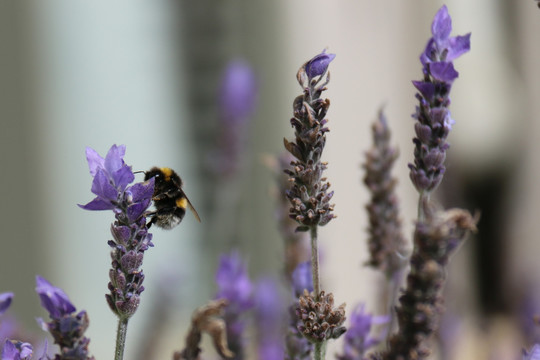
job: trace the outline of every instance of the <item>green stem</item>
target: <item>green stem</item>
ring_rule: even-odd
[[[319,297],[321,289],[320,288],[319,263],[318,241],[317,234],[317,230],[318,228],[316,224],[315,226],[311,226],[310,232],[311,238],[311,259],[312,275],[314,291],[314,296],[316,301],[320,301]]]
[[[426,192],[422,191],[420,194],[418,204],[418,221],[420,222],[424,221],[425,217],[425,213],[424,211],[425,205],[427,205],[429,201],[430,197],[430,192]]]
[[[322,341],[324,342],[319,342],[315,343],[314,350],[314,360],[323,360],[325,359],[326,351],[326,341]]]
[[[122,360],[123,358],[125,343],[127,331],[128,322],[129,318],[120,318],[118,323],[116,343],[115,356],[114,360]]]

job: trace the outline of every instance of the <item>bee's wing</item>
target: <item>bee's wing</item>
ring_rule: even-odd
[[[185,193],[184,191],[183,194],[185,198],[186,198],[189,209],[190,209],[197,220],[199,222],[201,222],[199,215],[191,203],[189,199]]]

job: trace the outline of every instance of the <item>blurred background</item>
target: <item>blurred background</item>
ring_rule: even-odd
[[[407,163],[411,162],[415,99],[411,80],[422,78],[418,57],[430,35],[431,21],[442,1],[297,0],[289,1],[202,0],[194,1],[16,1],[0,0],[0,182],[0,291],[13,291],[16,295],[11,311],[26,327],[40,333],[33,318],[45,315],[34,292],[36,273],[64,289],[78,309],[86,309],[90,316],[90,349],[97,359],[111,358],[117,321],[105,304],[109,264],[110,212],[85,212],[76,206],[92,200],[85,150],[88,145],[104,156],[112,144],[127,145],[126,162],[136,170],[146,170],[155,165],[175,168],[183,178],[185,190],[203,220],[198,224],[189,212],[181,226],[171,231],[154,230],[155,247],[144,256],[145,288],[139,310],[129,324],[126,359],[135,359],[145,338],[158,329],[150,323],[163,297],[170,297],[172,305],[156,358],[169,358],[173,349],[181,349],[191,311],[215,295],[214,274],[220,254],[235,248],[247,259],[252,279],[268,274],[279,277],[283,270],[284,246],[276,221],[275,175],[262,159],[283,153],[283,137],[291,139],[292,100],[301,92],[295,77],[299,66],[326,48],[337,56],[330,66],[331,78],[326,95],[332,101],[328,115],[330,131],[323,159],[329,162],[327,176],[335,192],[333,200],[338,218],[320,230],[323,287],[334,293],[337,304],[365,302],[368,310],[377,313],[376,298],[381,275],[363,266],[368,257],[366,241],[367,216],[363,208],[370,196],[362,184],[364,153],[370,146],[370,124],[383,104],[400,154],[395,168],[405,233],[410,239],[418,197],[408,179]],[[467,242],[450,265],[440,354],[434,353],[434,359],[518,359],[520,349],[540,339],[531,319],[540,306],[539,213],[540,91],[540,11],[533,0],[450,0],[446,2],[453,20],[453,36],[472,32],[471,52],[454,62],[460,74],[453,87],[451,111],[456,123],[451,134],[446,178],[437,193],[442,204],[482,212],[478,235]],[[239,75],[252,87],[250,105],[236,118],[223,108],[224,79],[232,63],[247,71]],[[338,340],[328,350],[338,352],[341,344]]]

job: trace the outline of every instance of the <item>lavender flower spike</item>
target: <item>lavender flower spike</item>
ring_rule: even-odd
[[[8,309],[11,304],[14,294],[10,292],[5,292],[7,293],[0,293],[0,315],[1,315]]]
[[[527,353],[524,349],[523,351],[523,355],[522,360],[539,360],[540,358],[540,345],[536,344],[531,348],[532,349],[528,352]]]
[[[228,304],[225,308],[224,319],[226,323],[227,341],[230,350],[235,354],[234,359],[244,359],[244,354],[243,350],[244,344],[243,335],[246,322],[242,319],[242,315],[253,306],[253,286],[247,274],[247,267],[238,253],[232,252],[231,254],[221,256],[220,261],[216,275],[216,282],[219,288],[215,299],[223,299],[227,300]]]
[[[415,97],[420,101],[413,116],[417,121],[415,128],[416,136],[413,140],[415,145],[414,154],[414,164],[409,164],[411,181],[419,192],[428,194],[438,186],[442,180],[445,170],[444,162],[449,144],[445,141],[455,121],[451,118],[448,108],[450,104],[449,95],[453,81],[458,77],[458,72],[454,69],[453,60],[470,50],[470,33],[464,36],[449,37],[452,29],[451,19],[446,6],[442,6],[435,16],[432,25],[432,35],[420,57],[423,68],[424,77],[422,81],[412,81],[418,92]]]
[[[52,335],[56,343],[60,348],[60,354],[56,355],[55,360],[66,360],[70,359],[81,360],[93,360],[94,358],[88,355],[88,347],[90,340],[83,335],[89,324],[87,313],[83,310],[76,314],[76,309],[63,290],[52,285],[44,278],[36,276],[36,291],[40,298],[42,306],[48,311],[51,321],[46,323],[41,319],[42,327]]]
[[[104,159],[93,149],[87,148],[86,152],[90,173],[93,177],[92,191],[97,197],[88,204],[78,206],[87,210],[113,210],[116,220],[111,227],[111,232],[114,240],[107,242],[111,248],[112,268],[109,273],[110,281],[108,285],[110,292],[106,297],[109,307],[120,318],[130,318],[138,308],[141,292],[145,289],[142,285],[145,276],[140,268],[142,264],[144,251],[153,245],[151,241],[153,235],[147,232],[145,212],[150,205],[154,187],[154,178],[150,179],[147,183],[138,183],[128,186],[135,178],[130,167],[124,163],[125,147],[113,145]]]
[[[86,151],[90,174],[94,177],[91,190],[97,197],[88,204],[78,206],[87,210],[112,210],[115,216],[115,221],[111,226],[111,233],[114,239],[108,241],[111,251],[112,264],[110,269],[108,286],[110,293],[105,296],[109,306],[119,319],[117,334],[117,343],[115,353],[115,360],[121,360],[123,356],[128,320],[135,313],[138,308],[143,287],[144,275],[141,268],[145,251],[152,246],[152,234],[148,233],[146,218],[146,212],[151,203],[154,189],[154,178],[142,183],[138,183],[128,186],[135,178],[130,166],[126,165],[123,159],[126,147],[113,145],[104,159],[94,150],[88,147]]]

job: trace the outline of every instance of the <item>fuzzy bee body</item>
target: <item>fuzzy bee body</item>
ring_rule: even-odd
[[[181,179],[175,171],[169,168],[164,168],[154,167],[145,173],[145,182],[153,177],[155,181],[154,192],[152,199],[156,210],[148,214],[150,216],[150,220],[147,226],[149,229],[153,224],[164,229],[171,229],[180,224],[186,212],[186,208],[189,208],[200,223],[201,219],[184,192],[182,188],[183,183]]]

